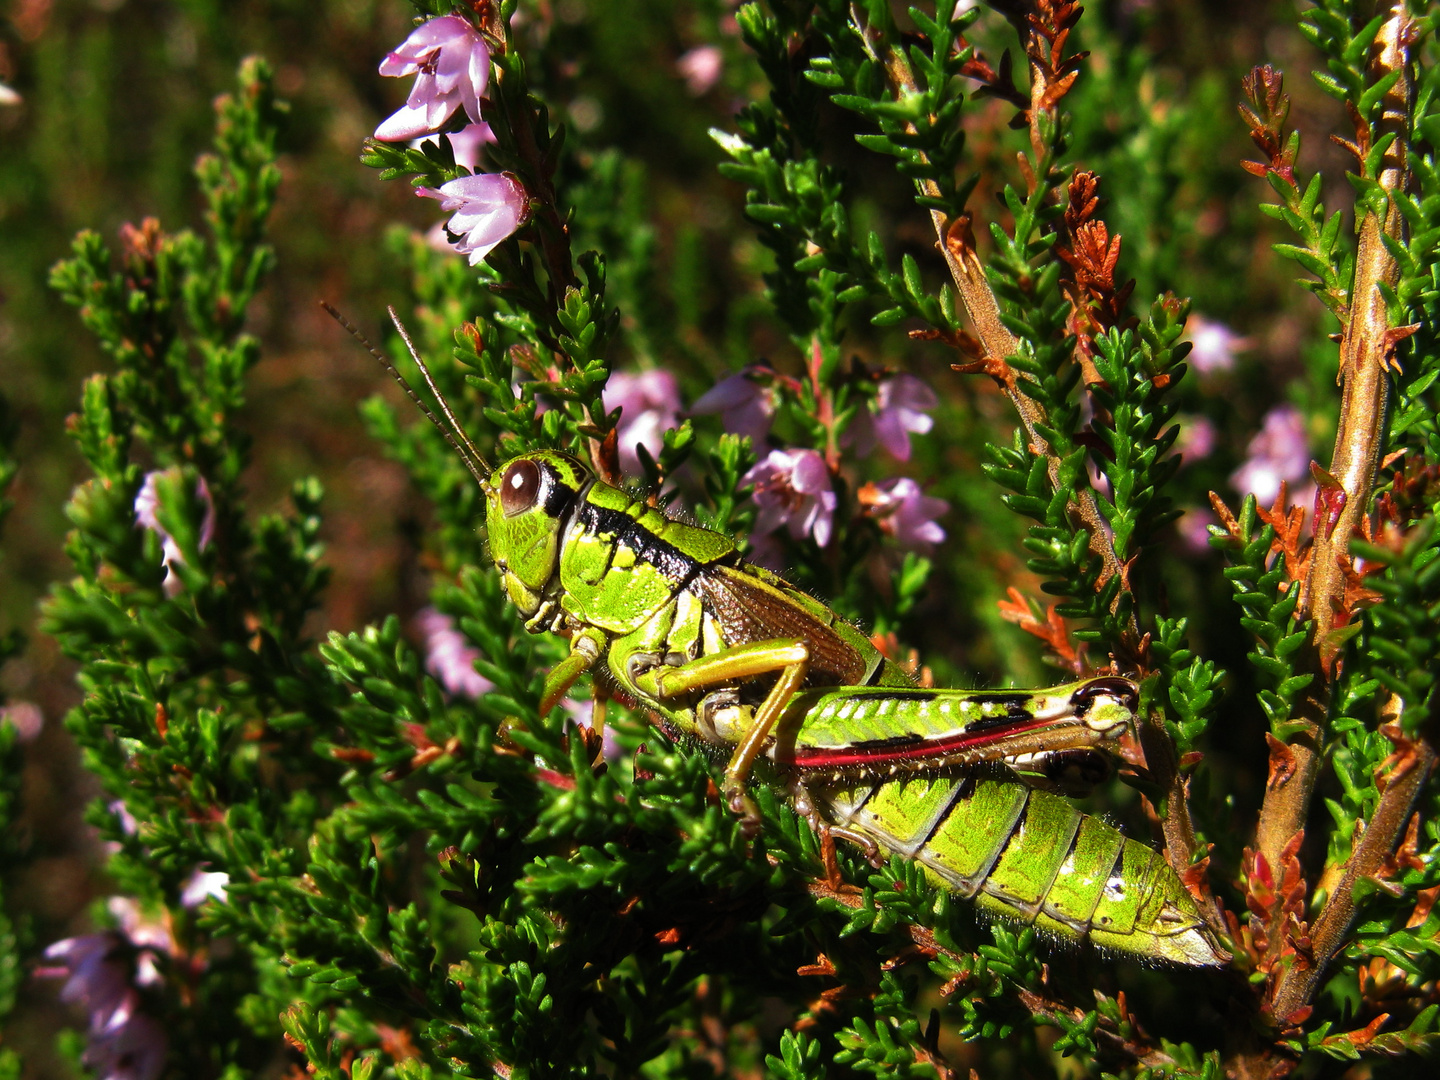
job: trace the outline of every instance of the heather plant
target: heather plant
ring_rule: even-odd
[[[381,180],[406,182],[436,210],[428,237],[399,226],[383,237],[401,317],[380,343],[446,433],[390,386],[363,405],[363,422],[431,507],[418,561],[430,578],[424,610],[345,633],[324,626],[323,490],[315,477],[296,479],[283,512],[256,513],[244,482],[264,417],[246,415],[247,382],[262,352],[246,321],[276,260],[266,229],[282,181],[276,146],[287,112],[264,60],[246,60],[194,175],[206,209],[202,233],[149,220],[122,230],[119,253],[87,231],[51,277],[109,359],[87,382],[69,429],[90,473],[67,505],[72,577],[51,589],[42,626],[77,664],[83,699],[66,721],[102,791],[87,816],[111,850],[95,931],[44,945],[41,968],[85,1014],[68,1054],[96,1076],[608,1076],[1072,1074],[1205,1077],[1412,1067],[1436,1037],[1440,866],[1431,710],[1437,659],[1440,314],[1434,12],[1327,0],[1300,12],[1299,29],[1324,60],[1318,83],[1348,127],[1347,207],[1303,159],[1281,73],[1262,64],[1245,80],[1240,116],[1260,154],[1244,166],[1314,301],[1305,369],[1268,414],[1226,496],[1223,468],[1205,463],[1227,402],[1209,383],[1243,345],[1180,295],[1225,248],[1199,227],[1213,163],[1185,157],[1220,107],[1201,94],[1167,104],[1113,25],[1061,0],[906,8],[872,0],[696,5],[686,79],[744,97],[711,136],[750,227],[712,319],[683,236],[661,232],[642,166],[598,142],[558,99],[567,30],[547,5],[416,0],[413,31],[378,63],[381,75],[413,79],[406,100],[357,151]],[[922,686],[1032,684],[1113,673],[1138,683],[1138,724],[1118,771],[1086,804],[1160,849],[1217,945],[1210,967],[1143,965],[976,909],[926,878],[915,861],[838,838],[789,801],[783,775],[750,788],[754,818],[726,797],[716,763],[602,679],[579,679],[548,709],[546,676],[574,655],[556,633],[530,633],[487,552],[481,477],[517,453],[568,450],[603,480],[725,536],[857,625]],[[0,922],[0,1014],[23,947]],[[1210,556],[1182,547],[1208,519]]]

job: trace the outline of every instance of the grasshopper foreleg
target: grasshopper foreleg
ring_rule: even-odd
[[[571,637],[571,650],[568,656],[550,672],[546,679],[539,712],[542,717],[563,700],[573,685],[596,661],[603,651],[604,642],[595,632],[587,631]]]
[[[805,681],[810,662],[809,647],[802,641],[778,639],[728,648],[675,667],[659,666],[643,673],[635,680],[641,690],[662,700],[724,684],[775,674],[777,679],[738,740],[725,771],[723,793],[729,806],[752,826],[758,822],[758,810],[744,789],[754,763],[789,702]]]

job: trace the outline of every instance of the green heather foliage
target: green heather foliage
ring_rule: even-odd
[[[524,186],[527,219],[475,266],[405,225],[362,214],[359,247],[463,428],[490,464],[530,448],[570,449],[608,480],[673,500],[688,519],[734,536],[939,685],[1035,685],[1113,669],[1140,682],[1143,718],[1126,765],[1085,804],[1166,853],[1234,958],[1226,969],[1151,968],[977,914],[903,858],[820,837],[778,784],[754,790],[763,823],[754,836],[716,793],[721,761],[669,738],[621,700],[608,703],[608,750],[589,731],[591,681],[541,716],[542,687],[567,643],[525,629],[488,557],[482,493],[458,452],[337,332],[322,346],[384,388],[361,405],[362,424],[425,506],[399,573],[448,622],[465,689],[418,630],[413,597],[365,626],[333,618],[324,487],[294,468],[281,510],[252,492],[274,488],[263,386],[266,305],[325,297],[372,326],[374,311],[282,265],[322,183],[286,188],[319,121],[281,99],[289,68],[250,57],[215,108],[213,147],[193,169],[204,225],[175,229],[151,217],[121,230],[119,248],[85,230],[49,278],[104,354],[67,426],[86,471],[66,505],[68,571],[44,600],[38,629],[74,663],[79,692],[65,722],[99,791],[85,816],[109,851],[103,873],[120,904],[95,906],[100,958],[68,983],[79,1000],[53,1068],[96,1077],[705,1077],[1164,1076],[1406,1074],[1440,1034],[1440,783],[1432,779],[1440,653],[1440,165],[1440,70],[1434,9],[1334,0],[1302,5],[1291,33],[1291,91],[1350,145],[1320,163],[1302,153],[1279,72],[1260,67],[1244,82],[1192,55],[1183,81],[1161,47],[1225,32],[1193,6],[997,1],[988,6],[835,0],[618,4],[415,0],[413,14],[466,19],[490,48],[483,164]],[[1285,405],[1320,488],[1318,532],[1340,512],[1324,455],[1343,411],[1339,336],[1361,332],[1354,282],[1377,259],[1388,394],[1371,408],[1376,474],[1335,595],[1314,599],[1310,509],[1225,488],[1269,406]],[[24,747],[0,724],[0,1025],[36,965],[57,976],[11,887],[33,853],[15,827]],[[754,468],[774,449],[819,454],[833,489],[833,534],[793,524],[769,533]],[[368,176],[430,190],[469,174],[445,136],[383,144],[340,126]],[[1252,357],[1230,374],[1191,354],[1198,310],[1241,319],[1258,350],[1285,350],[1281,374]],[[741,369],[771,412],[766,440],[738,437],[695,401]],[[950,505],[942,544],[920,542],[883,509],[884,483],[902,475]],[[909,459],[864,444],[877,419],[896,421],[901,372],[934,389],[929,430],[912,410]],[[132,1046],[94,1030],[104,978],[130,993]],[[704,47],[720,81],[693,94],[655,58]],[[341,5],[245,5],[244,23],[317,24]],[[619,391],[635,373],[673,376],[669,410]],[[628,469],[627,429],[647,406],[665,417]],[[9,412],[0,415],[0,509],[17,467]],[[210,5],[192,4],[203,51],[226,36]],[[432,403],[397,333],[381,348]],[[1384,43],[1400,19],[1408,65],[1386,67]],[[1238,168],[1246,128],[1260,150],[1248,189]],[[1210,552],[1183,546],[1200,514],[1210,514]],[[27,1073],[5,1028],[0,1078]],[[1313,604],[1336,610],[1318,646]],[[1356,232],[1388,219],[1369,255]],[[26,647],[7,631],[0,662]],[[362,516],[403,515],[378,499]]]

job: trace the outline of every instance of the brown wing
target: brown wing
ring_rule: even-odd
[[[865,659],[819,616],[800,606],[806,598],[793,599],[779,588],[738,569],[720,566],[706,569],[692,585],[702,599],[706,609],[718,622],[728,646],[773,639],[803,640],[810,648],[811,664],[806,686],[856,685],[863,681],[867,667]]]

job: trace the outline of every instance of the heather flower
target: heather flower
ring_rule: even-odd
[[[748,367],[741,372],[723,379],[698,399],[689,410],[692,415],[720,414],[723,427],[728,432],[751,439],[754,446],[760,447],[768,434],[775,407],[773,391],[757,377],[768,369]]]
[[[30,742],[38,736],[44,725],[44,717],[42,711],[36,704],[26,701],[17,701],[0,708],[0,723],[9,724],[15,731],[17,740],[22,743]]]
[[[148,473],[134,503],[137,525],[154,531],[163,543],[163,563],[170,569],[164,582],[164,589],[167,595],[173,597],[180,592],[182,585],[173,568],[184,563],[183,554],[175,540],[160,524],[157,513],[159,503],[158,480],[163,473],[157,471]],[[213,500],[205,480],[202,476],[197,482],[196,493],[205,507],[199,539],[199,548],[203,551],[212,541],[216,522]]]
[[[37,978],[66,978],[59,996],[64,1001],[80,1005],[90,1015],[92,1030],[103,1030],[133,992],[127,968],[120,958],[125,942],[115,932],[103,932],[64,939],[51,944],[43,953],[45,960],[55,962],[58,966],[43,966],[36,969]]]
[[[115,919],[124,937],[136,948],[167,954],[174,950],[174,942],[168,926],[168,915],[157,918],[146,914],[138,901],[131,897],[121,896],[110,896],[106,905],[111,917]]]
[[[1192,349],[1187,358],[1199,374],[1206,375],[1227,371],[1235,367],[1236,353],[1250,348],[1252,341],[1236,333],[1224,324],[1197,314],[1189,318],[1186,325],[1184,339],[1191,343]]]
[[[180,895],[180,902],[183,907],[192,909],[198,907],[208,899],[213,898],[223,902],[226,898],[226,889],[229,883],[229,875],[224,872],[209,872],[198,866],[183,885]]]
[[[1200,556],[1210,552],[1210,526],[1218,524],[1218,520],[1211,510],[1201,507],[1195,507],[1186,510],[1183,515],[1176,523],[1176,528],[1182,548],[1191,555]]]
[[[115,818],[123,834],[127,836],[135,836],[138,832],[138,824],[123,800],[115,800],[107,803],[107,809]]]
[[[1187,463],[1203,459],[1213,452],[1217,441],[1217,432],[1213,423],[1206,416],[1190,416],[1181,418],[1180,429],[1173,446],[1174,452],[1181,456],[1182,462]]]
[[[394,77],[417,76],[405,106],[384,121],[375,131],[375,138],[387,142],[403,141],[438,131],[461,106],[473,123],[481,122],[480,99],[486,89],[489,73],[489,53],[480,35],[468,21],[453,15],[430,19],[417,27],[397,49],[387,55],[378,69],[382,75]]]
[[[905,476],[876,484],[867,484],[858,494],[859,501],[865,506],[867,515],[875,519],[882,530],[893,537],[902,549],[926,552],[945,539],[946,533],[934,520],[950,509],[947,501],[925,495],[917,482]]]
[[[453,214],[445,226],[456,252],[469,255],[470,266],[477,265],[502,241],[515,232],[528,217],[529,202],[523,185],[509,173],[467,175],[445,183],[438,189],[423,187],[415,189],[419,195],[439,199],[442,210]]]
[[[881,382],[875,399],[875,413],[860,409],[845,430],[844,445],[853,446],[858,457],[866,456],[872,451],[877,441],[893,456],[901,461],[908,460],[910,453],[909,433],[924,434],[933,427],[933,419],[926,414],[937,406],[938,400],[934,392],[918,378],[902,373]]]
[[[1292,483],[1308,476],[1310,457],[1304,419],[1298,410],[1288,404],[1271,409],[1265,416],[1262,430],[1248,443],[1246,460],[1230,477],[1230,484],[1242,494],[1253,493],[1262,505],[1272,502],[1278,493],[1282,482]]]
[[[109,907],[120,923],[120,930],[78,936],[53,943],[43,955],[55,965],[36,968],[38,978],[66,978],[60,993],[61,1000],[80,1005],[88,1015],[88,1043],[82,1059],[103,1080],[155,1080],[163,1069],[168,1043],[162,1024],[140,1011],[141,1000],[138,987],[159,984],[161,977],[155,963],[157,953],[170,953],[174,940],[162,923],[144,918],[134,900],[112,896]]]
[[[718,82],[723,70],[723,54],[718,47],[711,45],[704,45],[692,49],[683,54],[676,63],[677,72],[685,79],[687,88],[691,94],[698,97],[706,93]]]
[[[489,124],[481,122],[469,125],[460,131],[447,133],[456,165],[465,167],[472,173],[476,172],[483,147],[497,141]]]
[[[114,800],[106,804],[106,808],[112,816],[122,835],[128,837],[132,837],[138,835],[138,823],[127,807],[123,800]],[[123,845],[115,841],[107,841],[102,845],[107,852],[112,855],[122,850]]]
[[[474,663],[480,654],[455,626],[452,618],[432,607],[428,607],[418,612],[415,619],[416,627],[423,638],[427,669],[451,695],[475,700],[492,689],[494,685],[475,670]]]
[[[678,385],[674,375],[667,371],[651,370],[635,373],[616,373],[611,375],[604,390],[602,401],[607,412],[622,409],[617,429],[617,441],[622,469],[633,474],[640,469],[637,447],[643,445],[653,458],[658,456],[663,445],[663,434],[679,426],[679,398]]]
[[[159,1020],[146,1014],[132,1011],[121,1022],[99,1034],[92,1033],[90,1042],[82,1060],[96,1070],[98,1080],[152,1080],[161,1074],[168,1048],[165,1030]]]
[[[820,454],[810,448],[791,451],[773,450],[742,477],[742,483],[753,487],[752,497],[759,510],[754,530],[755,537],[767,535],[785,525],[793,539],[799,539],[811,535],[818,546],[825,547],[830,540],[837,497],[832,488],[829,470]]]

